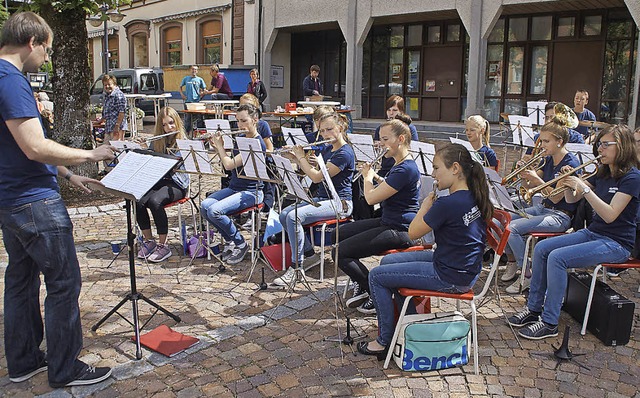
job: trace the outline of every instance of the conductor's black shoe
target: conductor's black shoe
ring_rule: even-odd
[[[110,367],[93,367],[87,365],[79,375],[73,380],[65,384],[53,383],[49,383],[51,387],[56,388],[89,385],[98,383],[103,381],[110,377],[112,370]]]
[[[23,382],[42,372],[47,371],[48,367],[46,360],[43,360],[41,364],[35,369],[23,375],[15,377],[11,377],[8,379],[12,382],[17,383]]]
[[[388,346],[383,350],[379,351],[375,351],[369,350],[368,346],[369,342],[359,342],[357,346],[357,349],[361,354],[368,355],[376,356],[377,360],[380,361],[384,360],[386,358],[388,351]]]

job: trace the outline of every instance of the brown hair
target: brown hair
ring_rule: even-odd
[[[393,107],[393,106],[397,106],[400,111],[404,113],[405,111],[405,104],[404,100],[401,96],[397,95],[390,95],[385,102],[385,110],[387,110]]]
[[[32,37],[34,40],[34,44],[39,45],[46,43],[53,38],[53,32],[45,20],[38,15],[29,11],[12,14],[5,22],[2,28],[0,39],[0,47],[9,46],[14,46],[18,47],[28,45]]]
[[[598,168],[597,177],[602,178],[606,178],[611,177],[615,179],[619,179],[634,167],[638,167],[638,160],[635,148],[635,142],[633,134],[628,126],[623,124],[619,124],[610,126],[602,130],[598,135],[594,144],[594,152],[597,152],[598,145],[604,135],[612,134],[617,147],[617,153],[614,161],[615,167],[612,171],[609,165],[602,165]]]
[[[561,146],[567,145],[565,144],[568,143],[569,137],[568,129],[564,124],[562,120],[555,116],[554,116],[553,120],[547,123],[541,128],[540,132],[547,132],[554,136],[557,140],[562,140]]]
[[[589,99],[589,93],[586,89],[582,88],[576,90],[576,93],[581,93],[586,94],[587,100]]]
[[[168,116],[173,120],[178,132],[177,134],[172,135],[153,141],[152,146],[154,151],[160,153],[166,153],[167,148],[171,148],[175,147],[177,139],[186,139],[185,129],[181,118],[175,109],[167,106],[160,109],[154,129],[154,136],[158,136],[166,133],[163,126],[163,119]]]
[[[310,71],[313,71],[320,72],[320,68],[319,66],[314,64],[310,67]]]
[[[112,74],[111,74],[108,73],[103,75],[102,80],[103,84],[108,81],[110,81],[117,85],[117,81],[116,77]]]
[[[390,127],[392,133],[397,137],[404,136],[405,139],[404,142],[407,147],[409,147],[411,142],[411,133],[410,129],[406,123],[397,118],[385,122],[380,125],[380,131],[384,127]]]

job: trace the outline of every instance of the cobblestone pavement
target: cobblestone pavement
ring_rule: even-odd
[[[521,340],[519,345],[505,321],[495,296],[479,309],[480,375],[474,375],[472,364],[442,371],[421,373],[400,372],[393,363],[386,371],[375,359],[352,353],[351,347],[324,340],[344,332],[344,314],[339,311],[339,322],[335,319],[334,264],[327,263],[324,282],[319,282],[318,266],[309,271],[311,292],[301,288],[290,294],[274,288],[256,292],[260,269],[246,282],[250,265],[248,260],[221,274],[211,260],[198,259],[188,268],[189,259],[181,257],[176,230],[171,233],[173,256],[162,264],[149,264],[136,260],[137,286],[139,291],[182,318],[179,324],[159,312],[145,327],[147,331],[163,323],[180,332],[199,337],[200,343],[171,359],[144,349],[142,360],[135,360],[132,327],[122,318],[113,315],[94,333],[90,328],[129,292],[129,270],[125,252],[112,264],[113,255],[109,241],[124,240],[126,227],[124,211],[121,204],[70,209],[83,277],[83,286],[80,298],[84,343],[81,359],[90,364],[115,367],[113,377],[98,385],[53,390],[48,386],[45,372],[24,383],[12,383],[8,380],[3,342],[0,357],[0,396],[101,397],[288,396],[466,397],[471,396],[581,397],[640,397],[640,344],[639,311],[636,307],[631,340],[625,347],[605,347],[592,333],[580,337],[578,323],[563,312],[560,326],[570,325],[572,352],[586,354],[578,359],[588,370],[567,362],[556,368],[556,362],[535,352],[550,353],[559,338],[536,342]],[[632,269],[611,282],[613,288],[639,305],[640,299],[633,296],[640,283],[640,274]],[[376,317],[364,316],[349,308],[348,312],[357,330],[371,338],[376,335]],[[508,313],[523,308],[525,297],[504,295],[505,283],[500,283],[502,308]],[[140,316],[145,323],[152,313],[150,306],[140,301]],[[4,248],[0,246],[0,268],[5,268],[7,260]],[[121,312],[124,318],[131,319],[131,306],[127,303]],[[170,210],[170,225],[177,225],[176,208]],[[453,304],[444,299],[439,308],[452,309]],[[269,283],[275,275],[267,268],[266,278]],[[346,281],[342,274],[338,279],[342,287]],[[372,258],[368,264],[375,265],[380,258]]]

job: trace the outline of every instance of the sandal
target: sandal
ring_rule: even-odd
[[[369,350],[368,346],[368,342],[361,342],[357,344],[357,349],[361,354],[368,355],[374,355],[376,356],[378,361],[381,361],[385,359],[387,355],[388,351],[388,346],[384,349],[379,351],[375,351]]]

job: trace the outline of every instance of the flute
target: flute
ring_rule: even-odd
[[[373,161],[369,163],[372,166],[378,162],[382,159],[389,149],[388,147],[385,147],[376,157]],[[353,176],[352,181],[355,181],[362,176],[362,169],[361,169]]]
[[[163,134],[144,139],[144,141],[148,144],[151,142],[179,133],[180,132],[176,130],[168,133]]]
[[[197,139],[201,140],[205,140],[210,139],[213,135],[218,133],[222,136],[231,136],[239,134],[245,134],[249,132],[250,131],[242,129],[234,130],[224,130],[220,128],[213,132],[208,132],[197,137]]]
[[[328,140],[324,140],[312,143],[307,144],[302,146],[302,149],[312,148],[323,144],[335,142],[335,139],[326,139]],[[278,154],[282,153],[291,152],[293,151],[293,147],[289,148],[282,148],[274,150],[273,153]]]

